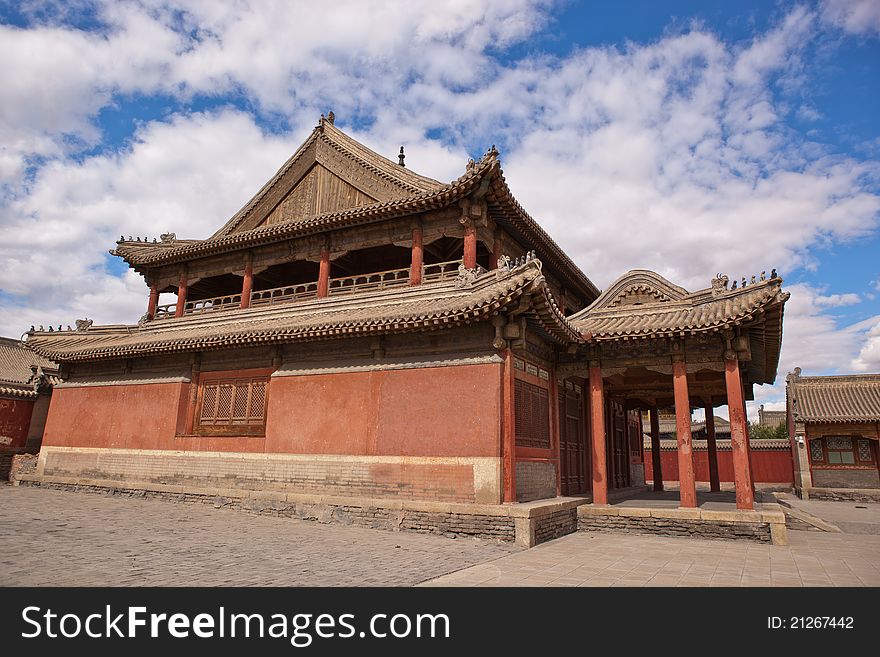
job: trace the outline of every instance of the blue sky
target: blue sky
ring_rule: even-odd
[[[305,138],[322,111],[335,110],[338,126],[390,157],[405,143],[409,167],[443,181],[462,174],[466,159],[497,143],[513,193],[601,288],[630,268],[650,267],[690,289],[704,288],[719,270],[737,279],[777,267],[793,295],[787,310],[780,382],[794,365],[809,373],[880,371],[880,266],[877,261],[880,196],[880,2],[870,0],[708,2],[692,0],[593,2],[336,2],[319,8],[298,2],[0,2],[0,50],[4,98],[0,113],[0,334],[17,336],[31,324],[67,324],[84,315],[101,322],[135,322],[147,299],[143,281],[106,253],[120,234],[151,236],[170,230],[182,237],[205,237],[237,210]],[[759,401],[779,405],[782,385],[758,390]]]

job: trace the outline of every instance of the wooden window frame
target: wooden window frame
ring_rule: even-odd
[[[859,450],[858,441],[866,439],[861,436],[837,435],[825,435],[813,439],[809,442],[820,441],[822,452],[822,461],[817,461],[813,459],[812,449],[810,449],[809,456],[811,468],[816,467],[819,469],[871,469],[877,467],[876,455],[874,449],[870,450],[872,461],[864,461],[859,458]],[[850,450],[835,449],[830,449],[826,440],[835,438],[845,438],[850,440],[852,445]],[[853,463],[835,463],[830,460],[830,453],[848,453],[852,455],[853,459]]]
[[[517,460],[545,460],[554,458],[555,441],[553,433],[554,397],[551,390],[552,372],[549,368],[535,363],[514,354],[513,360],[514,368],[514,400],[516,396],[516,382],[520,381],[541,389],[547,393],[548,418],[548,429],[549,443],[547,447],[527,446],[516,441],[516,421],[514,420],[514,432],[515,452]],[[514,403],[514,418],[517,417],[516,404]]]
[[[193,415],[192,436],[228,437],[265,436],[266,420],[269,398],[271,368],[213,371],[200,372],[197,387],[197,393]],[[201,420],[206,388],[221,384],[221,382],[235,384],[242,388],[246,383],[249,387],[256,383],[263,383],[263,408],[262,417],[253,417],[259,421],[252,421],[249,412],[245,414],[246,418],[245,422],[235,422],[231,418],[228,423],[202,425]],[[249,391],[249,402],[252,393]]]

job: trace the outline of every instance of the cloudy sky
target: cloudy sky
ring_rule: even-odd
[[[630,268],[652,268],[689,289],[704,288],[717,271],[736,279],[777,268],[792,296],[787,308],[779,385],[756,390],[759,401],[777,405],[784,394],[784,373],[799,365],[807,374],[880,370],[880,0],[777,1],[629,0],[579,2],[458,0],[305,3],[277,1],[0,1],[0,335],[18,336],[32,324],[67,324],[87,316],[99,323],[134,322],[143,312],[148,293],[143,280],[106,253],[120,235],[206,237],[229,218],[301,143],[323,112],[334,110],[338,126],[390,158],[403,143],[412,169],[446,182],[462,174],[467,159],[496,143],[513,193],[601,288]]]

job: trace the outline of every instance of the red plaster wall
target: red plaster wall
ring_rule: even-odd
[[[793,483],[792,459],[790,450],[786,448],[774,450],[758,450],[753,447],[751,465],[753,469],[752,477],[755,482],[770,483]],[[678,455],[676,450],[661,450],[661,464],[664,481],[678,481]],[[708,452],[704,450],[693,450],[695,481],[709,482],[708,459]],[[717,453],[718,458],[719,478],[720,482],[734,482],[731,451],[719,451]],[[653,480],[653,465],[650,447],[645,452],[646,480]]]
[[[0,451],[19,451],[24,449],[26,442],[34,405],[32,400],[0,398]]]
[[[188,383],[175,382],[124,386],[96,386],[57,388],[53,391],[42,445],[52,446],[213,451],[241,451],[258,452],[264,450],[265,438],[244,437],[240,438],[176,437],[181,396],[187,394],[189,387]]]
[[[273,452],[332,454],[422,456],[500,456],[500,364],[480,364],[449,367],[278,377],[271,380],[268,398],[266,451]]]

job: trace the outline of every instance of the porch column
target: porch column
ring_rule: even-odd
[[[180,317],[184,315],[185,306],[187,298],[187,276],[184,270],[179,275],[178,296],[175,313],[175,317]]]
[[[317,298],[323,298],[328,296],[329,288],[330,260],[329,248],[323,248],[320,253],[319,276],[317,294]]]
[[[412,236],[411,265],[409,279],[409,285],[418,285],[422,283],[423,260],[423,231],[421,225],[413,226]]]
[[[693,463],[691,425],[691,413],[686,373],[686,365],[684,360],[673,361],[673,377],[676,418],[680,492],[680,507],[689,508],[695,508],[697,504]]]
[[[246,256],[240,307],[244,309],[248,308],[250,304],[252,288],[253,288],[253,255],[249,252]]]
[[[150,284],[150,290],[147,313],[147,317],[148,321],[152,321],[154,319],[159,297],[159,292],[157,283],[155,281]]]
[[[653,491],[664,491],[663,481],[661,451],[658,408],[655,406],[650,409],[650,422],[653,477]]]
[[[589,381],[591,412],[591,448],[593,504],[608,504],[608,493],[606,450],[605,419],[603,382],[600,364],[596,361],[592,361],[589,370]]]
[[[754,499],[749,462],[747,441],[748,437],[744,409],[741,380],[738,360],[734,351],[725,352],[725,378],[731,434],[731,447],[736,495],[736,507],[742,509],[754,509]]]
[[[466,269],[474,269],[477,265],[477,239],[476,226],[472,220],[468,220],[465,225],[464,236],[464,241],[463,264]]]
[[[706,423],[707,445],[708,462],[710,485],[710,491],[715,492],[720,491],[720,484],[717,455],[717,449],[714,418],[714,409],[710,404],[705,405]]]
[[[497,269],[499,259],[501,255],[502,246],[501,241],[497,232],[496,232],[494,236],[493,243],[492,252],[490,256],[489,265],[491,270]]]
[[[504,361],[502,387],[502,472],[503,502],[512,503],[516,501],[515,443],[514,386],[514,367],[512,350],[508,348],[504,354]]]

